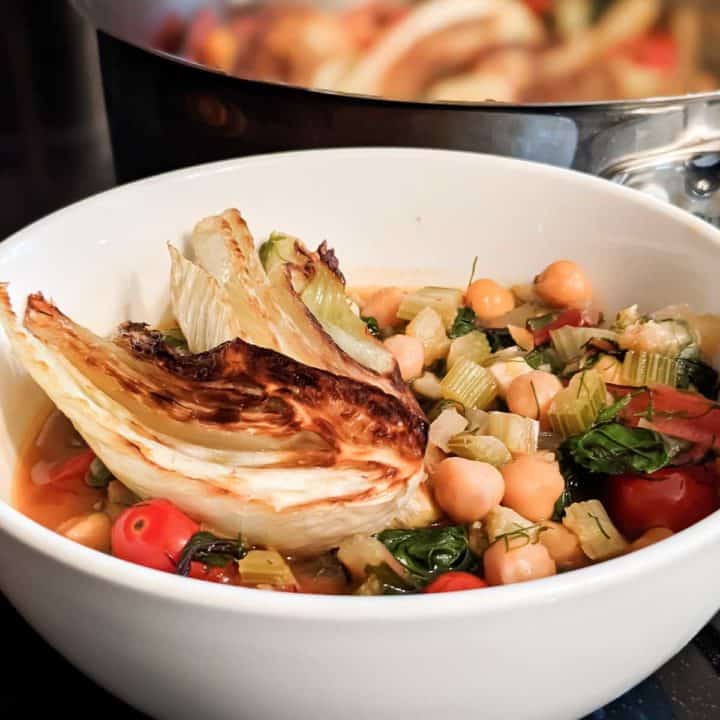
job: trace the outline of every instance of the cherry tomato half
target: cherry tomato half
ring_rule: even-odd
[[[488,584],[482,579],[470,573],[461,571],[451,571],[442,574],[435,579],[425,587],[424,592],[429,593],[450,592],[476,589],[488,587]]]
[[[536,347],[550,341],[550,331],[558,329],[565,326],[582,327],[591,327],[597,325],[600,320],[599,314],[593,311],[572,309],[561,312],[551,323],[533,332],[533,339]]]
[[[155,499],[140,503],[124,511],[117,519],[112,530],[112,552],[116,557],[145,566],[168,572],[174,572],[179,556],[190,538],[200,529],[198,524],[167,500]]]
[[[226,565],[221,567],[207,565],[201,562],[192,561],[189,575],[193,578],[223,584],[233,584],[238,576],[237,566],[234,562],[230,562]]]
[[[57,488],[66,489],[70,490],[85,486],[85,478],[92,462],[95,458],[94,452],[88,449],[70,457],[53,467],[49,472],[49,484]]]
[[[676,40],[669,32],[657,32],[650,35],[640,37],[628,44],[625,48],[625,53],[631,60],[639,65],[661,71],[672,71],[678,64],[678,46]]]
[[[696,465],[662,469],[650,475],[636,474],[624,474],[611,477],[608,482],[607,508],[611,517],[623,534],[634,540],[647,530],[658,527],[665,527],[677,532],[689,527],[718,509],[718,476],[706,465]]]

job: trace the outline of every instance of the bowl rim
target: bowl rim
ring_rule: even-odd
[[[77,572],[125,589],[161,598],[168,602],[194,605],[261,616],[344,622],[390,620],[407,622],[458,615],[473,615],[511,610],[528,605],[553,603],[566,595],[583,596],[646,572],[654,572],[708,544],[720,541],[720,510],[689,528],[660,543],[637,552],[574,571],[532,582],[465,592],[383,598],[271,592],[204,582],[188,582],[185,578],[139,566],[87,548],[57,534],[27,517],[5,500],[0,500],[0,532],[8,534],[21,544]],[[472,164],[478,163],[516,169],[520,174],[563,178],[595,194],[619,197],[629,204],[644,206],[654,213],[662,215],[671,223],[683,224],[720,249],[720,230],[680,209],[637,191],[579,172],[522,160],[468,152],[433,149],[384,147],[372,148],[352,148],[309,150],[253,156],[193,166],[154,176],[99,193],[48,215],[16,233],[0,244],[0,258],[30,240],[38,230],[50,227],[59,219],[124,194],[132,194],[152,186],[188,182],[205,177],[245,170],[270,163],[302,162],[315,156],[336,156],[346,161],[371,156],[383,160],[420,159],[443,156]]]

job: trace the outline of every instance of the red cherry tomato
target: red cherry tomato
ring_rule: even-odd
[[[655,385],[648,390],[641,392],[635,396],[621,414],[623,421],[631,425],[637,425],[642,418],[644,426],[662,433],[694,443],[706,448],[720,450],[720,405],[696,393],[683,391],[661,385]],[[612,393],[620,398],[634,390],[626,388],[615,388]]]
[[[79,486],[84,486],[84,480],[92,462],[95,458],[94,452],[88,449],[70,457],[52,468],[49,473],[49,483],[55,487],[70,490]]]
[[[188,540],[200,529],[199,525],[168,501],[163,499],[156,499],[140,503],[124,511],[117,519],[112,530],[112,554],[127,561],[168,572],[174,572],[180,555]]]
[[[525,0],[525,4],[534,12],[540,15],[545,13],[552,9],[553,5],[553,0]]]
[[[636,474],[624,474],[611,477],[608,482],[607,508],[611,517],[622,533],[632,540],[651,528],[665,527],[677,532],[689,527],[718,509],[718,477],[708,466],[696,465],[662,469],[650,475]]]
[[[658,32],[651,35],[639,37],[624,48],[626,54],[633,62],[646,67],[661,71],[671,71],[676,67],[678,60],[678,47],[674,38],[670,33]]]
[[[237,566],[231,562],[222,567],[206,565],[203,562],[192,561],[189,575],[193,578],[223,584],[233,584],[238,575]]]
[[[584,327],[592,327],[598,324],[600,320],[599,313],[591,311],[570,309],[562,312],[551,322],[542,328],[533,332],[533,339],[536,347],[550,341],[550,331],[558,329],[565,326]]]
[[[470,573],[459,571],[451,571],[442,574],[435,579],[425,587],[424,592],[429,593],[450,592],[485,588],[489,586],[484,580]]]

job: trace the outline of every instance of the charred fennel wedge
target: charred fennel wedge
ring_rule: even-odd
[[[0,285],[0,318],[18,358],[117,478],[142,498],[164,497],[220,534],[242,534],[247,540],[289,552],[315,552],[334,547],[348,534],[376,532],[388,526],[407,503],[424,476],[423,459],[428,428],[407,386],[399,381],[393,364],[385,374],[366,368],[340,349],[305,306],[290,280],[295,268],[283,268],[285,294],[277,293],[250,244],[239,245],[236,232],[247,232],[238,213],[201,222],[195,264],[178,254],[173,259],[174,310],[193,351],[186,355],[167,345],[161,334],[137,323],[125,323],[113,340],[103,339],[70,320],[40,294],[30,296],[22,324],[13,314],[6,287]],[[180,272],[200,289],[207,317],[203,320],[188,285],[177,280]]]

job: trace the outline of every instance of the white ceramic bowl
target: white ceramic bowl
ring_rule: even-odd
[[[398,598],[320,597],[263,592],[190,581],[115,560],[54,535],[0,502],[0,587],[31,624],[75,665],[118,696],[158,718],[202,718],[403,720],[484,718],[573,719],[597,708],[641,680],[685,645],[720,606],[720,517],[714,516],[650,549],[591,568],[532,583],[472,592]],[[478,274],[510,282],[527,280],[554,258],[580,261],[613,307],[638,301],[647,308],[688,301],[699,310],[717,309],[715,286],[720,257],[720,233],[684,213],[635,193],[586,176],[517,161],[450,152],[364,149],[289,154],[241,160],[181,171],[111,191],[52,215],[0,245],[0,280],[9,280],[16,304],[26,293],[41,288],[76,320],[104,333],[123,319],[154,320],[165,301],[168,263],[166,241],[179,242],[199,218],[237,205],[259,238],[278,227],[314,243],[328,238],[352,282],[397,277],[465,284],[474,255],[479,255]],[[7,501],[18,450],[44,401],[41,393],[9,357],[5,339],[0,337],[0,496]]]

